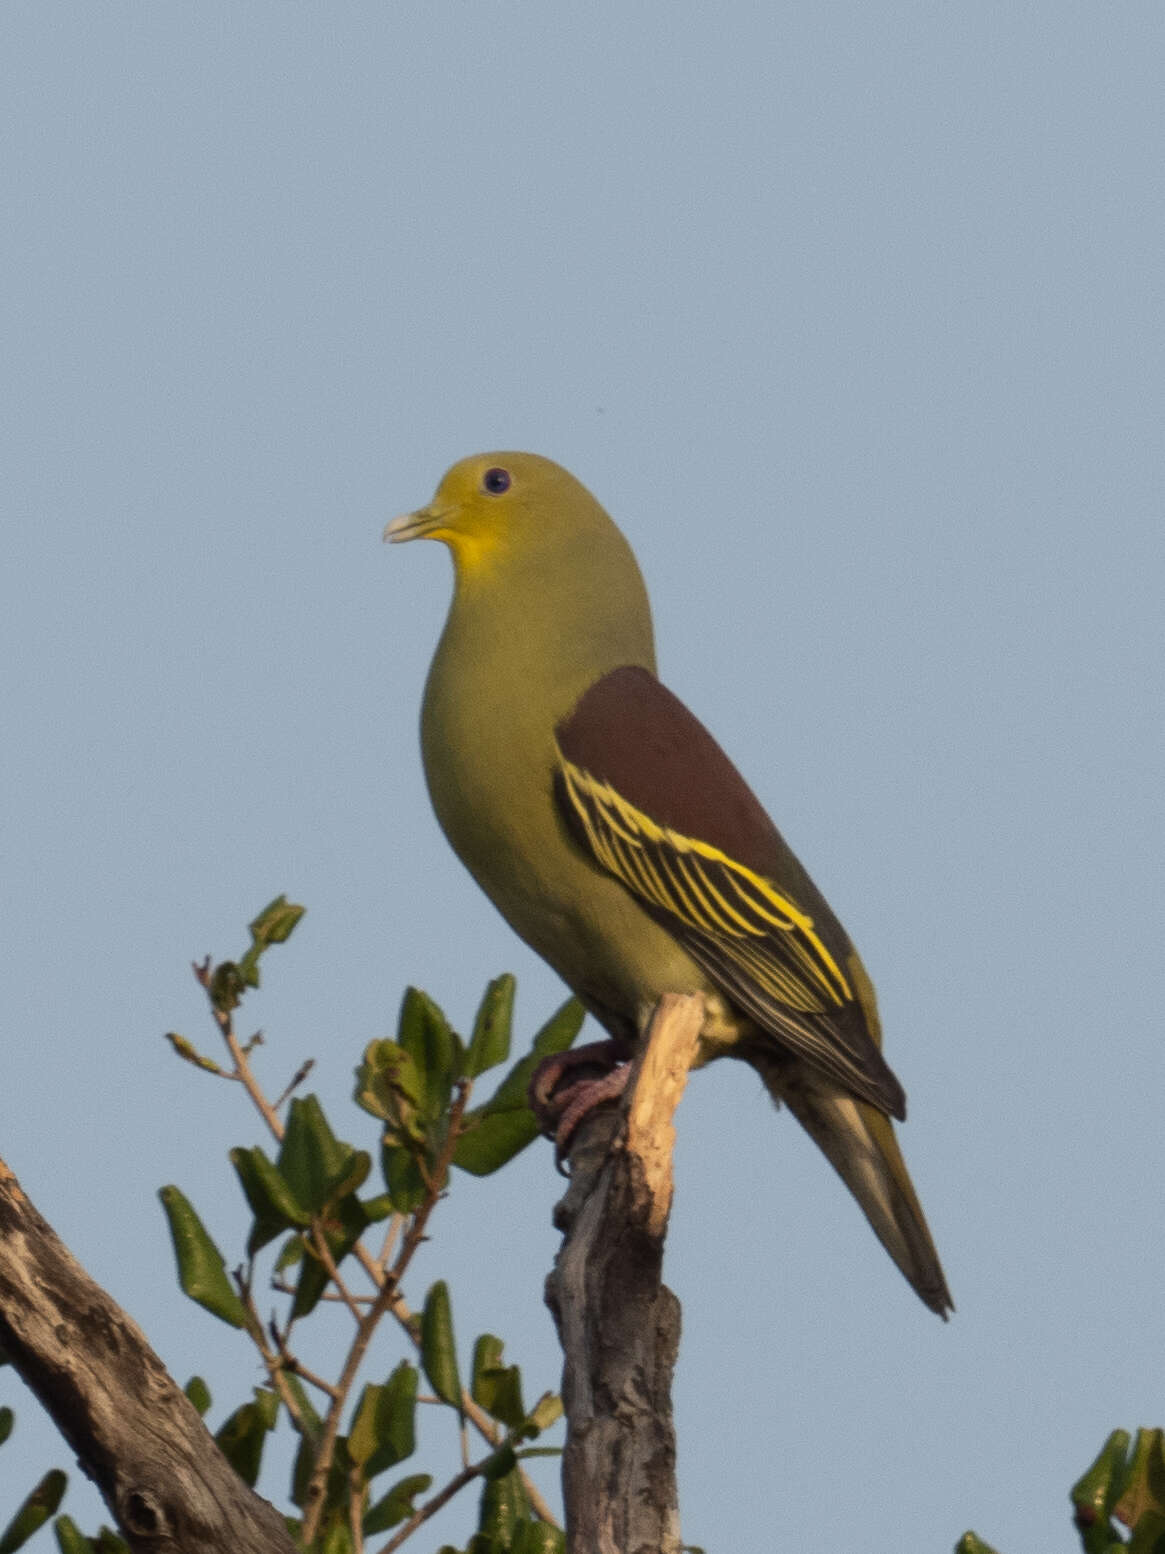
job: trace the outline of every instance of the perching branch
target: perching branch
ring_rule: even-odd
[[[680,1311],[677,1299],[661,1282],[663,1247],[672,1196],[673,1114],[683,1093],[704,1013],[700,996],[670,994],[659,1000],[619,1109],[598,1111],[580,1125],[571,1154],[571,1184],[554,1215],[565,1236],[545,1292],[564,1350],[563,1400],[568,1423],[563,1476],[569,1554],[632,1554],[640,1549],[679,1554],[680,1538],[670,1384],[679,1343]]]
[[[243,1483],[224,1457],[191,1403],[171,1378],[137,1326],[85,1272],[26,1197],[12,1173],[0,1161],[0,1345],[77,1455],[81,1466],[98,1487],[134,1554],[180,1551],[184,1554],[212,1554],[228,1548],[238,1554],[296,1554],[280,1513]]]

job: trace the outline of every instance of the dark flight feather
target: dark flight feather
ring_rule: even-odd
[[[905,1093],[881,1054],[853,966],[861,967],[848,936],[731,761],[701,723],[647,669],[628,665],[607,673],[586,691],[555,731],[561,760],[555,783],[556,798],[575,838],[669,930],[726,996],[782,1047],[839,1082],[855,1096],[900,1119],[905,1117]]]

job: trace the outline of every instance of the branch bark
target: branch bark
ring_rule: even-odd
[[[279,1513],[239,1478],[221,1453],[195,1409],[169,1375],[133,1320],[87,1275],[24,1194],[12,1173],[0,1160],[0,1345],[77,1455],[81,1467],[97,1485],[134,1554],[208,1554],[230,1548],[236,1554],[295,1554],[296,1548]]]
[[[680,1304],[661,1280],[662,1257],[673,1188],[674,1111],[682,1095],[704,1014],[700,996],[668,994],[657,1004],[619,1107],[595,1112],[580,1125],[570,1154],[572,1182],[555,1211],[555,1224],[565,1235],[545,1292],[564,1350],[563,1400],[568,1426],[562,1470],[569,1554],[678,1554],[681,1546],[675,1470],[675,1441],[670,1391],[680,1332]]]

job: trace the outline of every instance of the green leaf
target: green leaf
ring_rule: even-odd
[[[415,1415],[419,1373],[411,1363],[401,1361],[384,1385],[365,1385],[348,1438],[348,1450],[353,1462],[363,1467],[365,1476],[369,1479],[407,1459],[415,1449]]]
[[[955,1548],[955,1554],[997,1554],[994,1549],[977,1537],[975,1533],[969,1530],[961,1538]]]
[[[1127,1482],[1127,1455],[1131,1437],[1126,1431],[1116,1430],[1110,1434],[1095,1461],[1069,1492],[1085,1554],[1104,1554],[1115,1539],[1110,1519],[1113,1509]]]
[[[26,1497],[0,1537],[0,1554],[10,1554],[21,1547],[55,1514],[67,1486],[67,1476],[61,1469],[51,1469]]]
[[[353,1548],[351,1531],[344,1520],[335,1515],[324,1532],[320,1554],[352,1554]]]
[[[559,1007],[536,1033],[528,1055],[511,1069],[487,1105],[508,1107],[516,1103],[525,1105],[530,1078],[534,1069],[544,1058],[555,1055],[569,1048],[578,1034],[585,1018],[585,1010],[579,1000],[572,998]]]
[[[176,1186],[168,1185],[159,1190],[159,1196],[167,1217],[177,1260],[180,1286],[189,1297],[228,1324],[240,1328],[246,1327],[247,1314],[242,1301],[227,1276],[223,1257],[190,1203]]]
[[[11,1436],[14,1423],[14,1411],[9,1407],[0,1407],[0,1446]]]
[[[350,1194],[318,1221],[333,1262],[338,1266],[351,1251],[368,1225],[360,1200]],[[292,1307],[292,1316],[299,1319],[312,1311],[326,1290],[330,1277],[326,1264],[318,1256],[311,1238],[305,1235],[302,1240],[304,1254]]]
[[[323,1526],[327,1526],[333,1517],[346,1524],[350,1487],[350,1478],[353,1468],[348,1456],[344,1437],[337,1437],[335,1451],[324,1490]],[[290,1499],[294,1505],[302,1507],[315,1468],[318,1445],[305,1437],[300,1440],[293,1467]]]
[[[430,1474],[415,1474],[402,1479],[366,1512],[363,1522],[363,1531],[367,1537],[387,1530],[414,1514],[416,1497],[428,1490],[433,1481]]]
[[[501,1476],[485,1479],[482,1491],[479,1516],[479,1532],[483,1535],[495,1539],[503,1549],[508,1549],[518,1525],[530,1516],[530,1505],[518,1471],[513,1469]]]
[[[53,1529],[61,1554],[92,1554],[92,1545],[87,1537],[82,1534],[70,1517],[63,1515],[54,1520]]]
[[[258,1479],[266,1436],[275,1426],[278,1410],[278,1397],[268,1389],[256,1388],[254,1401],[244,1404],[233,1412],[214,1435],[221,1451],[244,1482],[253,1488]]]
[[[1116,1545],[1120,1554],[1165,1554],[1165,1516],[1156,1511],[1141,1512],[1128,1543]]]
[[[382,1151],[382,1168],[390,1199],[396,1212],[410,1215],[424,1202],[428,1189],[416,1155],[412,1149],[400,1146],[386,1146]]]
[[[425,1372],[434,1391],[440,1399],[461,1411],[461,1389],[457,1364],[449,1294],[445,1281],[437,1281],[427,1293],[422,1313],[421,1332],[421,1357]]]
[[[322,1428],[322,1421],[306,1389],[298,1377],[285,1370],[284,1375],[285,1386],[292,1396],[295,1406],[294,1419],[296,1428],[304,1437],[310,1447],[314,1447],[318,1441]]]
[[[1094,1462],[1071,1489],[1070,1496],[1075,1506],[1086,1505],[1098,1512],[1107,1511],[1109,1505],[1115,1500],[1114,1485],[1118,1495],[1124,1475],[1127,1456],[1131,1438],[1126,1430],[1114,1430],[1109,1436]]]
[[[467,1052],[464,1071],[466,1077],[473,1078],[506,1060],[509,1054],[516,983],[514,977],[507,973],[490,982],[477,1013]]]
[[[254,943],[265,946],[286,942],[307,910],[303,906],[288,902],[286,896],[281,894],[270,903],[248,927]]]
[[[1145,1519],[1165,1520],[1165,1434],[1159,1429],[1142,1429],[1137,1431],[1123,1491],[1112,1509],[1115,1516],[1128,1527],[1139,1532]]]
[[[316,1095],[309,1095],[291,1101],[277,1166],[297,1203],[317,1214],[325,1210],[331,1203],[352,1193],[361,1186],[371,1170],[371,1160],[368,1154],[336,1139]]]
[[[302,1508],[316,1460],[316,1449],[314,1440],[305,1435],[300,1438],[292,1470],[290,1492],[290,1498],[293,1505]]]
[[[513,1472],[517,1464],[517,1456],[513,1444],[507,1441],[481,1463],[480,1474],[483,1479],[488,1480],[501,1478]]]
[[[533,1429],[534,1434],[541,1433],[553,1425],[563,1414],[563,1403],[560,1395],[546,1391],[539,1399],[530,1413],[528,1422]]]
[[[350,1150],[344,1169],[332,1183],[328,1191],[328,1203],[335,1203],[339,1200],[359,1191],[368,1180],[368,1175],[373,1167],[373,1159],[367,1150]],[[349,1148],[345,1143],[342,1148]]]
[[[247,983],[244,974],[236,963],[227,961],[215,966],[211,974],[208,990],[211,1004],[218,1013],[229,1013],[238,1007]]]
[[[539,1520],[527,1520],[518,1524],[511,1542],[509,1554],[566,1554],[565,1532],[560,1528]],[[692,1554],[704,1554],[697,1550]]]
[[[491,1174],[506,1164],[536,1139],[539,1130],[532,1113],[526,1108],[507,1111],[485,1112],[466,1118],[466,1129],[457,1141],[452,1163],[476,1177]]]
[[[184,1389],[185,1395],[196,1409],[200,1416],[205,1416],[212,1404],[212,1397],[206,1382],[201,1376],[195,1375],[189,1379]]]
[[[420,1116],[424,1086],[413,1057],[398,1043],[384,1039],[369,1044],[356,1071],[357,1083],[354,1098],[363,1109],[385,1123],[386,1137],[393,1143],[415,1142],[422,1145],[425,1135]]]
[[[420,1085],[419,1105],[422,1116],[431,1122],[442,1116],[449,1106],[454,1079],[463,1066],[463,1050],[460,1042],[435,1002],[419,989],[408,987],[403,997],[398,1026],[398,1043],[412,1059]]]
[[[472,1398],[490,1413],[492,1417],[512,1428],[521,1424],[526,1416],[521,1396],[520,1367],[502,1365],[503,1342],[493,1335],[483,1334],[476,1341],[474,1350],[471,1389]]]
[[[224,1075],[225,1071],[216,1063],[199,1052],[188,1039],[174,1032],[166,1032],[166,1038],[170,1043],[176,1055],[200,1069],[219,1075]]]
[[[466,1113],[462,1134],[455,1147],[453,1159],[457,1166],[475,1175],[487,1175],[499,1169],[537,1137],[538,1127],[527,1101],[528,1085],[535,1069],[543,1059],[569,1048],[581,1027],[586,1012],[575,998],[566,1002],[536,1034],[531,1051],[513,1066],[490,1100]]]
[[[277,1255],[274,1272],[279,1273],[285,1272],[290,1268],[297,1266],[302,1261],[304,1254],[304,1245],[302,1236],[297,1233],[287,1238]]]
[[[311,1224],[311,1214],[296,1199],[287,1181],[258,1145],[249,1148],[237,1147],[231,1150],[229,1155],[254,1218],[247,1242],[247,1254],[252,1256],[283,1232],[292,1227],[304,1228]]]
[[[129,1547],[117,1534],[103,1524],[94,1539],[90,1539],[94,1554],[130,1554]]]
[[[286,941],[305,912],[306,908],[287,901],[285,896],[281,895],[268,904],[249,926],[252,943],[238,964],[239,976],[246,986],[256,987],[260,985],[259,958],[272,945]]]

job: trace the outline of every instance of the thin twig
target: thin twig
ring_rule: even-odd
[[[466,1466],[440,1491],[421,1507],[417,1509],[394,1536],[379,1550],[377,1554],[393,1554],[417,1528],[443,1508],[456,1494],[482,1472],[483,1467],[490,1461],[488,1457],[476,1464]]]
[[[309,1058],[298,1069],[285,1089],[273,1104],[273,1108],[278,1111],[299,1085],[307,1078],[314,1066],[316,1060]]]
[[[386,1276],[387,1285],[395,1289],[399,1284],[413,1256],[425,1237],[425,1230],[430,1216],[444,1190],[456,1145],[460,1134],[460,1127],[469,1096],[469,1081],[458,1081],[450,1111],[447,1133],[433,1172],[433,1184],[425,1199],[412,1219],[396,1258]]]
[[[403,1226],[405,1217],[398,1212],[394,1212],[390,1217],[381,1251],[376,1261],[380,1269],[387,1269],[391,1258],[393,1249]]]
[[[472,1397],[468,1389],[463,1387],[461,1397],[462,1410],[483,1439],[495,1448],[502,1438],[502,1432],[488,1414]],[[420,1340],[414,1326],[415,1316],[405,1299],[398,1291],[394,1294],[388,1309],[416,1350],[420,1349]],[[558,1519],[539,1490],[524,1469],[520,1469],[522,1484],[535,1515],[544,1522],[555,1527],[560,1525]],[[382,1288],[388,1276],[360,1241],[353,1251],[377,1288]]]
[[[340,1274],[320,1222],[317,1218],[313,1218],[311,1229],[312,1248],[324,1267],[358,1326],[366,1320],[372,1309],[362,1315],[354,1297],[348,1289]],[[374,1299],[373,1307],[378,1303]]]
[[[324,1507],[326,1484],[342,1419],[343,1408],[377,1325],[389,1305],[390,1296],[386,1287],[359,1324],[336,1387],[336,1392],[326,1418],[314,1467],[305,1495],[305,1513],[302,1530],[303,1543],[310,1546],[316,1535]]]
[[[374,1257],[361,1238],[352,1250],[377,1292],[374,1297],[326,1292],[323,1298],[369,1307],[366,1317],[375,1309],[390,1312],[417,1351],[421,1347],[413,1313],[398,1287],[407,1263],[423,1237],[418,1235],[406,1259],[401,1255],[390,1273],[388,1263],[406,1217],[393,1213],[379,1257]],[[235,1073],[226,1076],[242,1084],[276,1141],[282,1143],[285,1129],[275,1107],[267,1100],[250,1065],[248,1057],[235,1035],[230,1013],[217,1009],[211,1000],[211,1012],[235,1064]],[[310,1440],[312,1435],[282,1374],[285,1368],[278,1356],[257,1341],[269,1375],[297,1428]],[[462,1411],[489,1446],[497,1448],[503,1432],[464,1387],[461,1398]],[[548,1525],[559,1526],[557,1518],[524,1469],[519,1469],[524,1490],[535,1515]],[[443,1172],[437,1172],[438,1194],[443,1188],[469,1093],[467,1086],[455,1117],[451,1113],[448,1140],[448,1157]],[[197,980],[209,996],[212,966],[209,958],[192,966]],[[285,1095],[303,1080],[311,1060],[296,1073]],[[324,1390],[339,1400],[340,1388],[323,1383]],[[276,1282],[274,1287],[288,1294],[295,1291]]]
[[[352,1554],[363,1554],[364,1546],[363,1521],[364,1501],[364,1491],[359,1467],[355,1465],[350,1469],[348,1502],[349,1518],[349,1531],[351,1540]]]
[[[260,1353],[271,1384],[276,1390],[297,1430],[306,1440],[313,1441],[318,1431],[304,1413],[294,1392],[287,1383],[287,1374],[299,1371],[298,1363],[285,1354],[285,1346],[281,1338],[278,1349],[272,1348],[265,1339],[262,1326],[249,1289],[239,1289],[250,1319],[247,1330]],[[327,1389],[327,1383],[315,1382]]]
[[[235,1073],[231,1076],[243,1084],[277,1142],[283,1142],[284,1127],[276,1112],[263,1093],[251,1068],[247,1054],[235,1034],[230,1013],[217,1008],[211,998],[212,1013],[235,1064]],[[194,973],[201,986],[210,995],[212,969],[209,955],[204,962],[194,964]]]
[[[331,1398],[335,1398],[338,1390],[335,1385],[318,1376],[281,1345],[279,1353],[283,1369],[310,1384]]]
[[[357,1329],[337,1384],[337,1394],[329,1410],[311,1478],[305,1496],[306,1509],[302,1530],[303,1542],[309,1546],[317,1534],[325,1500],[326,1485],[346,1401],[380,1319],[390,1308],[398,1285],[412,1257],[424,1238],[425,1227],[444,1187],[468,1097],[468,1085],[462,1081],[458,1086],[450,1111],[448,1134],[433,1170],[433,1185],[415,1214],[391,1270],[386,1276],[374,1303],[362,1317],[356,1311]],[[334,1277],[334,1264],[328,1252],[329,1272]]]
[[[366,1306],[371,1305],[376,1296],[351,1293],[347,1301],[338,1291],[326,1291],[320,1297],[321,1301],[342,1304],[352,1303]],[[273,1278],[269,1287],[274,1292],[290,1296],[294,1296],[297,1292],[297,1287],[281,1278]]]

